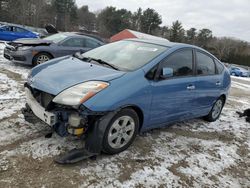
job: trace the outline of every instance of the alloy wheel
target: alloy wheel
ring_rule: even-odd
[[[129,116],[122,116],[120,117],[114,121],[109,130],[108,137],[108,143],[112,148],[117,149],[121,148],[127,144],[132,138],[134,134],[135,130],[135,123],[133,119]]]
[[[221,110],[223,106],[223,101],[221,100],[217,100],[215,104],[214,105],[213,109],[212,110],[212,116],[215,120],[220,114]]]
[[[39,55],[37,59],[37,64],[40,64],[45,62],[51,59],[46,55]]]

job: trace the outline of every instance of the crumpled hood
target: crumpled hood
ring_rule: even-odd
[[[39,39],[18,39],[10,43],[13,44],[26,46],[30,46],[45,45],[49,45],[53,43],[53,42],[49,40]]]
[[[71,56],[66,56],[60,58],[54,59],[46,63],[44,63],[32,69],[31,73],[28,78],[28,84],[32,87],[51,94],[56,95],[62,91],[77,84],[92,80],[109,81],[114,79],[120,77],[125,74],[125,72],[119,71],[106,67],[100,65],[92,64],[80,60]]]

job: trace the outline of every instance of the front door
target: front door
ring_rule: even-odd
[[[193,52],[191,48],[186,48],[181,50],[174,53],[168,57],[162,62],[160,64],[158,72],[159,74],[159,78],[151,82],[152,101],[151,106],[151,111],[150,122],[153,126],[157,126],[159,124],[163,124],[169,122],[186,119],[188,117],[192,116],[192,112],[195,111],[194,101],[196,96],[196,78],[194,77],[193,60]],[[164,68],[167,68],[173,71],[173,74],[166,78],[161,78],[161,75]]]
[[[59,50],[57,50],[59,54],[56,55],[59,56],[71,55],[79,51],[80,51],[84,52],[88,50],[85,46],[85,39],[83,38],[70,38],[64,41],[58,46]]]

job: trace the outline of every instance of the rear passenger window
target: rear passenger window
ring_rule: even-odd
[[[20,33],[24,32],[28,32],[26,30],[18,27],[15,27],[14,31],[17,32],[22,32]]]
[[[178,52],[175,53],[168,58],[166,60],[163,64],[164,69],[165,68],[169,68],[173,69],[173,75],[174,77],[183,76],[188,76],[193,74],[193,68],[192,63],[193,65],[193,59],[192,50],[188,50],[190,49],[186,50],[182,50]]]
[[[86,39],[86,47],[91,48],[95,48],[99,46],[101,46],[95,41],[90,39]]]
[[[215,64],[212,58],[205,54],[200,52],[196,52],[196,55],[197,59],[196,57],[197,73],[199,75],[211,75],[215,74]]]
[[[65,41],[64,41],[62,45],[64,46],[71,47],[84,47],[85,43],[85,40],[81,38],[71,38],[69,39]]]
[[[219,61],[215,60],[216,64],[216,67],[219,75],[220,74],[223,72],[224,67]]]

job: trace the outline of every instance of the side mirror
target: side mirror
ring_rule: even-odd
[[[74,53],[73,56],[74,57],[82,59],[82,53],[78,51]]]
[[[168,67],[164,68],[163,67],[162,72],[160,77],[164,79],[168,78],[173,77],[173,69],[171,68],[166,68]]]
[[[79,53],[80,52],[82,54],[86,52],[86,50],[80,49]]]

